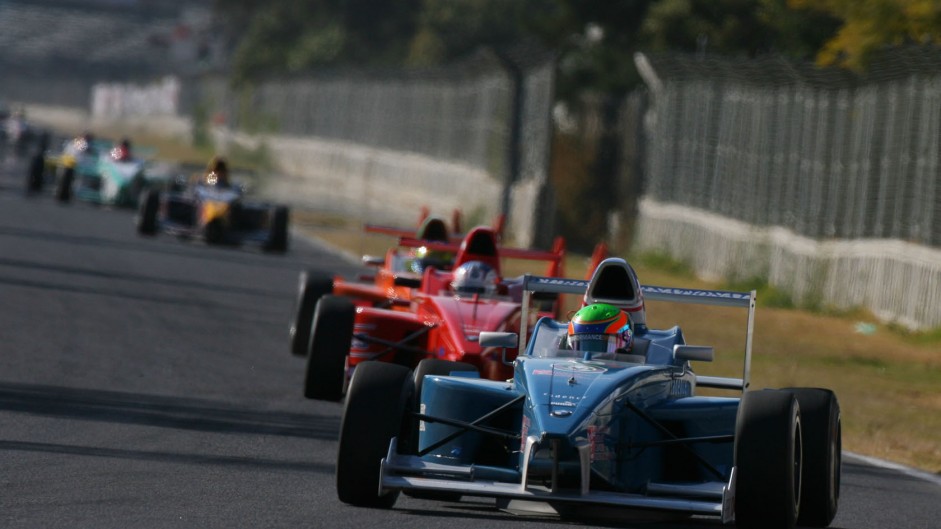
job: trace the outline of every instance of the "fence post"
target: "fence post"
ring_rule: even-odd
[[[500,49],[494,49],[494,54],[505,73],[509,76],[512,87],[512,94],[509,138],[507,147],[508,151],[508,163],[507,172],[503,185],[500,210],[506,222],[509,222],[511,216],[510,211],[512,185],[520,180],[521,160],[521,141],[522,137],[524,98],[523,73],[521,66]]]

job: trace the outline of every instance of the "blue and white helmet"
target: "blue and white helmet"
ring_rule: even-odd
[[[455,270],[451,284],[452,290],[459,295],[470,295],[477,294],[490,296],[496,292],[499,279],[494,269],[487,264],[479,261],[470,261],[461,265]]]

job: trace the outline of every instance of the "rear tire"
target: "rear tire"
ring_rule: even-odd
[[[333,292],[333,278],[328,275],[309,270],[300,273],[297,301],[295,307],[295,318],[290,328],[290,342],[291,353],[296,356],[306,356],[310,337],[314,312],[318,302],[322,297]]]
[[[346,360],[351,347],[355,314],[355,305],[346,297],[328,295],[321,298],[317,304],[314,314],[310,338],[304,388],[304,396],[311,399],[337,401],[342,399],[346,373]]]
[[[799,515],[797,521],[798,525],[809,527],[826,527],[831,523],[837,513],[840,489],[842,455],[841,434],[841,414],[839,404],[835,394],[831,390],[816,388],[790,388],[786,390],[794,395],[800,407],[802,425],[804,462]]]
[[[341,501],[357,506],[391,508],[399,495],[398,490],[379,495],[381,461],[387,454],[391,438],[399,434],[405,412],[413,390],[411,373],[408,368],[384,362],[367,362],[358,366],[352,378],[341,422],[336,472],[336,483],[338,496]]]
[[[274,208],[272,215],[269,235],[269,239],[264,247],[265,251],[276,253],[284,253],[288,251],[289,237],[289,212],[287,207],[279,206]]]
[[[27,193],[39,193],[42,191],[44,183],[45,161],[44,154],[41,152],[31,159],[27,175],[27,182],[26,189]]]
[[[737,526],[741,528],[770,528],[793,529],[800,509],[802,456],[801,415],[799,406],[794,396],[786,391],[764,390],[744,393],[737,416],[734,454],[736,473],[736,493],[735,514]]]
[[[74,168],[65,168],[57,182],[56,195],[57,200],[62,203],[69,203],[72,197],[72,188],[75,175]]]
[[[204,235],[206,243],[210,245],[222,245],[225,241],[225,227],[222,219],[217,218],[210,221],[205,227]]]
[[[137,229],[139,234],[143,236],[152,236],[156,235],[157,229],[157,217],[159,205],[159,192],[156,190],[148,190],[140,204],[137,222]]]

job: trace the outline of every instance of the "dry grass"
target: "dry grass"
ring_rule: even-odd
[[[856,331],[857,318],[759,306],[756,316],[751,379],[751,388],[802,386],[832,388],[837,394],[842,407],[845,449],[941,473],[941,340],[907,335],[877,324],[875,334],[863,335]],[[696,366],[700,373],[728,376],[741,376],[746,314],[744,310],[653,302],[648,302],[648,323],[657,329],[680,324],[689,343],[714,345],[717,353],[716,363]],[[295,215],[296,224],[307,232],[354,254],[384,254],[391,242],[389,237],[362,233],[359,223],[328,215],[301,213]],[[719,285],[699,280],[686,273],[667,272],[638,262],[635,267],[643,283],[696,288],[723,288]],[[566,263],[567,276],[584,278],[588,259],[583,256],[568,256]],[[505,263],[505,275],[542,271],[541,265],[522,261]]]

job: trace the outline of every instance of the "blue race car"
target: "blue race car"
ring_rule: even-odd
[[[287,206],[273,204],[245,199],[242,188],[237,185],[217,185],[201,178],[193,182],[177,179],[167,190],[149,189],[142,195],[136,220],[137,232],[143,236],[155,236],[163,231],[183,239],[200,238],[210,245],[240,245],[246,243],[257,243],[266,251],[274,253],[284,253],[288,250],[289,238],[289,211]]]
[[[456,499],[462,496],[494,497],[501,509],[576,516],[598,511],[598,505],[627,519],[637,516],[679,517],[704,516],[745,527],[827,526],[836,514],[840,486],[841,428],[839,403],[832,391],[812,388],[748,391],[755,293],[641,286],[630,264],[617,258],[603,261],[589,282],[526,276],[523,308],[534,292],[583,293],[586,305],[607,303],[629,313],[633,324],[632,350],[599,355],[570,346],[568,324],[543,317],[535,326],[525,351],[514,363],[514,378],[507,381],[484,380],[462,363],[425,360],[414,370],[384,362],[366,363],[354,372],[343,412],[336,475],[340,501],[361,506],[392,507],[400,491],[419,497]],[[681,328],[647,329],[644,299],[744,307],[748,311],[743,378],[697,376],[689,362],[713,360],[713,347],[687,345]],[[498,348],[516,347],[518,337],[511,333],[480,333],[481,345]],[[703,387],[741,392],[735,397],[698,396],[696,390]]]

